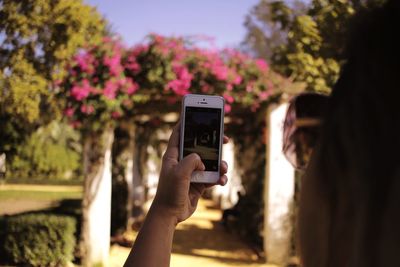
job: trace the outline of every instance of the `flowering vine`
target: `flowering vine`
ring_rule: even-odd
[[[225,109],[227,113],[237,109],[247,108],[254,112],[272,96],[282,91],[290,82],[272,71],[263,59],[255,59],[235,49],[216,50],[198,47],[188,39],[177,37],[170,38],[155,34],[148,36],[148,41],[127,49],[117,39],[105,38],[102,44],[81,50],[72,60],[68,69],[69,74],[67,79],[60,83],[61,95],[66,97],[65,115],[75,127],[98,129],[106,122],[114,122],[141,112],[135,108],[137,103],[150,106],[157,99],[167,105],[176,105],[184,95],[190,93],[210,94],[223,96],[226,101]],[[178,104],[175,110],[179,110]]]

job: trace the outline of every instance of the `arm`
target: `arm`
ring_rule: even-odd
[[[197,203],[204,190],[211,185],[190,183],[190,178],[193,171],[198,170],[202,171],[206,168],[197,154],[192,154],[184,158],[182,161],[178,162],[179,148],[179,129],[180,125],[178,123],[175,127],[169,141],[168,147],[163,157],[162,166],[156,196],[148,213],[132,249],[124,266],[135,266],[146,267],[155,266],[160,267],[169,266],[174,231],[175,227],[178,223],[187,219],[193,214],[197,206]],[[227,166],[226,162],[221,162],[221,176],[218,184],[224,185],[227,181],[225,174],[227,171]],[[224,137],[224,143],[228,142],[228,138]]]
[[[153,204],[146,217],[146,219],[138,235],[134,245],[124,266],[169,266],[170,260],[170,255],[172,247],[173,234],[177,223],[175,218],[163,214],[162,210],[157,209]]]

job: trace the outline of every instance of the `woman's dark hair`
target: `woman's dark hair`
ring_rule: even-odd
[[[315,222],[317,230],[308,225],[310,214],[316,214],[307,205],[313,202],[308,199],[306,184],[301,196],[304,200],[300,209],[300,248],[305,267],[338,266],[373,267],[380,266],[400,266],[400,96],[400,35],[400,1],[393,0],[374,10],[360,12],[354,19],[347,50],[347,61],[343,67],[340,77],[330,97],[319,142],[307,174],[312,192],[316,193],[315,208],[326,217],[319,222]]]
[[[325,109],[328,101],[328,96],[323,94],[313,93],[303,93],[298,95],[290,100],[283,127],[283,151],[286,157],[296,169],[304,169],[308,162],[308,158],[311,153],[307,153],[314,148],[320,134],[320,126],[322,122],[322,117],[325,113]]]

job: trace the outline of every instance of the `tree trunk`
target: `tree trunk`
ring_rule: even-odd
[[[84,135],[83,139],[84,143],[83,147],[84,179],[84,193],[82,203],[83,212],[82,217],[81,240],[81,244],[82,262],[83,266],[92,266],[96,264],[100,264],[105,265],[108,257],[110,245],[111,198],[111,150],[114,137],[113,129],[110,127],[99,133],[92,133]]]
[[[136,140],[136,127],[132,125],[128,128],[129,137],[129,141],[127,151],[127,161],[125,173],[125,181],[127,185],[127,193],[126,208],[127,214],[126,229],[131,231],[132,223],[132,213],[134,205],[134,175],[137,171],[137,159],[135,158]]]

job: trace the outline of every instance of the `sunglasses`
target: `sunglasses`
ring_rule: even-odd
[[[290,101],[284,122],[283,129],[283,152],[288,161],[292,164],[295,169],[300,170],[305,170],[309,162],[316,144],[320,135],[320,127],[322,123],[322,119],[328,100],[328,96],[314,93],[304,93],[295,97]]]

